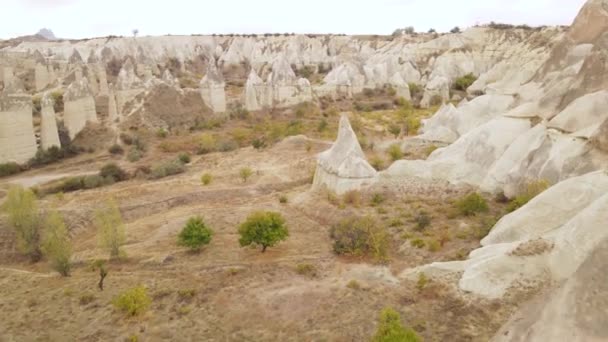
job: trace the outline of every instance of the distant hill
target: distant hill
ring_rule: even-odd
[[[41,36],[49,40],[55,40],[57,39],[54,34],[51,30],[46,28],[43,28],[37,32],[36,35]]]

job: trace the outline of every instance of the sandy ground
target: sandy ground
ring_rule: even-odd
[[[52,272],[45,262],[32,265],[16,255],[5,225],[0,225],[3,240],[0,256],[0,341],[124,341],[136,335],[140,341],[365,341],[374,333],[377,315],[383,307],[390,306],[401,312],[404,323],[412,327],[427,341],[486,341],[498,328],[512,308],[500,303],[468,300],[448,286],[431,283],[421,290],[406,280],[399,281],[395,276],[405,268],[439,260],[452,260],[468,253],[479,241],[472,232],[476,226],[499,211],[500,206],[483,217],[465,218],[450,215],[451,202],[469,190],[409,179],[380,184],[363,195],[359,205],[338,205],[328,202],[326,194],[310,192],[310,182],[315,164],[315,154],[327,148],[326,142],[296,136],[263,151],[245,148],[230,152],[193,157],[186,173],[154,181],[136,179],[102,188],[65,194],[63,198],[48,196],[41,201],[43,208],[55,207],[64,214],[73,235],[75,268],[71,277],[62,278]],[[389,264],[376,264],[371,260],[336,257],[328,233],[332,224],[350,215],[370,215],[389,228],[393,239]],[[93,260],[107,256],[98,246],[95,229],[91,222],[91,214],[101,201],[111,197],[118,202],[126,224],[126,261],[110,263],[105,292],[97,291],[97,274],[87,266]],[[239,247],[237,226],[254,210],[278,211],[285,216],[290,232],[288,240],[262,254],[259,249]],[[96,171],[108,158],[89,163],[84,156],[58,166],[32,171],[0,182],[0,188],[6,188],[9,182],[32,185],[64,175],[84,174]],[[188,218],[201,215],[215,232],[212,242],[198,254],[191,254],[176,245],[176,236]],[[127,318],[112,306],[111,301],[119,292],[143,284],[153,300],[149,311],[137,318]],[[414,248],[410,243],[412,238],[433,239],[445,230],[450,237],[440,251]],[[425,232],[416,232],[413,216],[422,209],[430,214],[432,223]],[[380,206],[370,206],[369,195],[382,192],[388,199]],[[245,183],[237,173],[244,166],[254,169],[254,175]],[[311,264],[315,275],[302,275],[295,271],[298,264]],[[214,178],[210,185],[202,186],[199,176],[209,172]],[[288,196],[288,204],[279,203],[280,195]],[[89,304],[81,301],[88,295],[94,298]],[[184,297],[183,292],[195,293],[192,297]]]

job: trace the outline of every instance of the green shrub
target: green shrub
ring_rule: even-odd
[[[323,119],[318,123],[317,130],[319,132],[323,132],[327,129],[328,125],[328,122],[324,119]]]
[[[400,135],[401,131],[401,127],[398,125],[394,123],[391,123],[388,128],[389,133],[391,133],[396,138]]]
[[[120,140],[126,145],[130,145],[129,146],[133,144],[133,137],[130,135],[126,133],[120,133],[119,138],[120,136]]]
[[[191,162],[191,158],[189,154],[187,153],[180,153],[178,157],[179,161],[180,161],[184,164],[187,164]]]
[[[114,298],[112,302],[115,307],[129,316],[136,316],[141,314],[147,310],[151,304],[151,300],[147,293],[146,287],[140,286],[126,291]]]
[[[30,257],[31,261],[35,262],[39,261],[42,255],[41,250],[41,225],[36,196],[31,190],[18,186],[12,186],[8,191],[6,198],[0,209],[7,214],[9,227],[12,227],[17,239],[17,248],[24,254]]]
[[[390,145],[387,151],[387,152],[392,160],[395,161],[399,160],[403,158],[403,153],[399,144],[394,144]]]
[[[455,205],[457,209],[461,215],[470,216],[478,214],[476,213],[486,212],[489,210],[488,205],[486,201],[480,194],[476,193],[471,193],[456,201]]]
[[[419,273],[417,282],[416,286],[419,291],[423,290],[425,288],[429,281],[425,273],[424,272],[420,272],[422,273]]]
[[[130,162],[135,162],[140,160],[143,156],[142,152],[139,149],[135,148],[131,148],[128,153],[127,156],[127,160]]]
[[[466,91],[470,85],[471,86],[477,79],[477,77],[471,73],[470,73],[466,75],[458,78],[454,81],[453,88],[457,90]]]
[[[415,83],[408,83],[409,89],[412,97],[414,97],[422,93],[423,90],[421,86]]]
[[[361,286],[359,282],[355,280],[351,280],[347,283],[346,287],[353,290],[357,290],[361,289]]]
[[[218,151],[223,152],[228,152],[236,150],[239,146],[238,145],[235,141],[229,140],[222,140],[224,141],[220,141],[218,145]]]
[[[183,163],[178,160],[170,161],[156,166],[152,168],[149,177],[151,179],[158,179],[173,175],[179,174],[185,172],[185,167]]]
[[[192,251],[199,252],[202,246],[210,243],[213,233],[205,224],[202,218],[197,216],[197,217],[190,218],[178,236],[178,244],[188,248]]]
[[[127,172],[114,163],[108,163],[102,167],[99,173],[100,176],[107,179],[111,179],[115,182],[117,182],[124,181],[128,179],[128,175]]]
[[[100,187],[106,184],[106,179],[99,175],[87,175],[82,178],[82,184],[83,188],[87,189],[91,189]]]
[[[341,221],[330,229],[330,236],[333,241],[333,249],[336,254],[357,256],[370,255],[381,262],[388,258],[389,236],[385,228],[377,224],[375,220],[370,217],[351,217]]]
[[[421,338],[417,335],[415,331],[410,328],[407,328],[402,325],[399,313],[389,307],[382,310],[380,315],[377,329],[375,334],[371,340],[373,342],[422,342]]]
[[[156,136],[159,138],[163,139],[167,137],[168,136],[168,132],[167,130],[163,128],[159,128],[156,133]]]
[[[110,258],[119,258],[123,253],[121,249],[126,240],[125,229],[122,221],[122,217],[118,206],[114,200],[111,199],[106,201],[101,207],[95,211],[93,222],[97,229],[100,246],[106,249],[110,254]]]
[[[83,189],[84,187],[84,177],[80,176],[76,176],[74,177],[70,177],[64,180],[61,185],[59,191],[67,192],[71,192]]]
[[[370,161],[370,164],[375,170],[380,171],[384,169],[384,159],[383,159],[379,156],[373,156]]]
[[[385,202],[386,199],[384,195],[380,193],[375,193],[372,195],[371,204],[373,206],[377,206]]]
[[[6,162],[8,163],[4,163],[0,164],[0,177],[10,176],[11,175],[16,174],[22,171],[22,169],[20,165],[14,162]]]
[[[314,265],[308,263],[297,264],[295,270],[297,274],[309,277],[314,277],[317,275],[317,271]]]
[[[419,238],[415,238],[417,239],[412,239],[410,242],[411,246],[418,248],[423,248],[425,245],[425,241]]]
[[[253,139],[252,144],[253,147],[257,150],[258,150],[262,149],[266,147],[266,143],[264,138],[263,137],[261,138],[257,138]]]
[[[79,304],[85,306],[83,305],[87,305],[91,303],[95,300],[95,296],[93,294],[89,293],[85,293],[79,297]]]
[[[116,155],[120,154],[121,156],[124,152],[124,149],[118,144],[113,144],[108,150],[110,154]]]
[[[209,134],[204,134],[200,136],[200,141],[197,153],[200,154],[205,154],[210,153],[216,150],[216,144],[217,144],[216,140],[213,135]]]
[[[64,110],[63,92],[61,91],[55,91],[51,93],[51,96],[53,100],[54,105],[54,112],[57,113],[63,112]]]
[[[428,215],[425,211],[420,211],[415,217],[414,219],[416,223],[416,228],[418,231],[422,231],[430,225],[431,221],[430,217]]]
[[[68,232],[62,217],[57,211],[51,211],[47,217],[45,224],[46,226],[44,241],[42,245],[42,250],[44,254],[50,262],[52,267],[63,276],[66,277],[70,275],[71,265],[70,258],[71,260],[72,251],[71,244]]]
[[[228,111],[229,117],[232,119],[239,119],[243,120],[248,119],[250,115],[247,109],[240,103],[234,103],[229,106]]]
[[[244,167],[239,170],[239,175],[245,184],[249,178],[253,173],[252,169],[248,167]]]
[[[259,211],[253,213],[239,226],[238,231],[240,235],[239,242],[241,246],[249,246],[253,244],[262,246],[262,252],[265,252],[266,249],[275,245],[279,242],[287,239],[289,232],[284,219],[280,213]]]
[[[432,252],[436,252],[440,250],[441,248],[440,242],[434,239],[429,239],[426,244],[428,248],[428,250]]]
[[[60,148],[56,146],[52,146],[46,150],[38,149],[34,157],[27,162],[31,166],[38,166],[47,165],[58,161],[66,157],[69,151]]]
[[[410,116],[406,118],[407,134],[410,135],[414,135],[418,134],[418,132],[421,126],[421,121],[418,117]]]
[[[507,212],[512,212],[518,209],[526,204],[535,197],[541,193],[545,190],[550,186],[549,182],[545,180],[539,180],[526,184],[524,191],[512,200],[507,207]]]
[[[211,182],[213,178],[212,174],[206,173],[201,176],[201,181],[203,185],[209,185]]]
[[[283,195],[282,194],[279,198],[279,202],[282,204],[286,204],[288,201],[288,200],[287,196]]]

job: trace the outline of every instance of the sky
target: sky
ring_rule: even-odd
[[[174,34],[249,33],[334,33],[357,34],[389,34],[398,28],[413,26],[418,32],[433,28],[440,32],[445,32],[456,26],[463,28],[492,21],[514,24],[543,25],[569,25],[586,0],[303,0],[299,1],[279,0],[57,0],[0,0],[2,16],[0,27],[0,40],[35,33],[42,28],[50,28],[59,38],[87,38],[111,35],[130,35],[134,29],[138,29],[140,36]]]

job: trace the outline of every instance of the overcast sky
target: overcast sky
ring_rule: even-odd
[[[570,24],[586,0],[303,0],[299,1],[279,0],[53,0],[0,0],[0,11],[2,15],[0,26],[0,38],[8,38],[36,33],[40,28],[47,27],[54,31],[56,36],[64,38],[82,38],[112,35],[130,35],[133,29],[139,29],[140,35],[233,33],[255,33],[276,32],[370,34],[389,34],[395,29],[413,25],[418,31],[427,31],[430,27],[445,32],[455,26],[465,27],[492,21],[516,24],[543,25]]]

